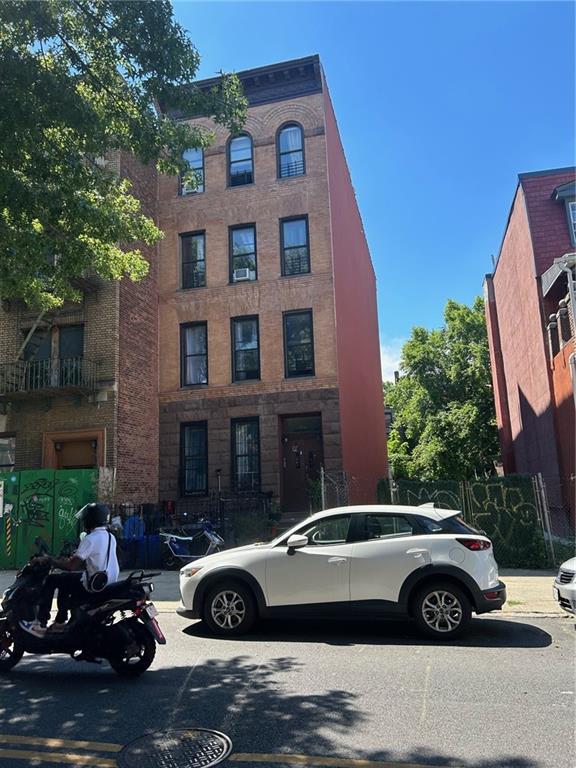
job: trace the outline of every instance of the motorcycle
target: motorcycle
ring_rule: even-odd
[[[149,579],[159,574],[135,571],[124,580],[111,584],[98,593],[87,593],[86,600],[72,609],[72,623],[62,632],[51,632],[49,628],[43,637],[37,637],[20,628],[20,621],[34,620],[34,607],[38,601],[43,584],[50,571],[50,564],[39,561],[34,557],[18,572],[14,583],[5,591],[0,607],[0,673],[10,670],[20,661],[24,653],[40,655],[55,654],[68,654],[75,660],[99,663],[105,659],[121,677],[138,677],[152,664],[156,651],[156,643],[164,645],[166,641],[156,618],[158,612],[149,598],[155,586]]]

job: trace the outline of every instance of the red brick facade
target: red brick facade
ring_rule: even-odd
[[[573,508],[574,470],[574,433],[567,426],[574,421],[574,391],[568,387],[567,347],[563,348],[561,373],[550,350],[547,329],[548,317],[553,305],[543,298],[541,277],[556,259],[574,250],[564,202],[554,198],[554,190],[574,180],[574,168],[555,171],[521,174],[494,273],[486,277],[486,309],[496,410],[504,471],[508,473],[543,474],[553,505]]]

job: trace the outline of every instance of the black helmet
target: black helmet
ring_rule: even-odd
[[[110,516],[110,511],[107,505],[99,502],[93,502],[82,507],[76,514],[76,518],[82,521],[85,530],[89,532],[90,531],[97,527],[104,526],[108,523]]]

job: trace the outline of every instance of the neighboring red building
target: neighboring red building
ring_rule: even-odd
[[[576,248],[576,206],[575,170],[573,167],[521,174],[494,272],[485,279],[486,311],[496,409],[504,473],[543,474],[551,506],[556,511],[555,526],[559,532],[566,531],[567,516],[561,513],[570,511],[574,523],[575,458],[574,453],[574,422],[576,387],[574,349],[574,252]]]

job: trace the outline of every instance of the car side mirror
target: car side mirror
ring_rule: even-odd
[[[295,535],[290,536],[287,542],[288,552],[289,555],[293,555],[296,550],[306,546],[308,543],[308,537],[304,535],[295,534]]]

